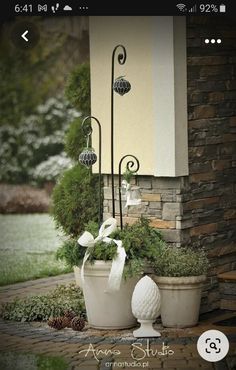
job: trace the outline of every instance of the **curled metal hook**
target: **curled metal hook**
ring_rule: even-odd
[[[115,200],[114,179],[114,92],[113,88],[114,82],[114,73],[115,59],[116,53],[118,49],[121,49],[117,57],[118,62],[120,65],[124,65],[126,61],[127,53],[126,55],[126,50],[124,46],[120,44],[119,44],[113,49],[112,56],[111,77],[111,177],[112,197],[112,214],[114,218],[115,216]]]
[[[122,173],[121,175],[122,165],[123,161],[128,157],[131,157],[132,159],[133,160],[129,160],[126,164],[126,170],[130,171],[132,174],[136,173],[139,169],[140,168],[140,164],[138,159],[136,156],[129,154],[127,154],[120,159],[119,166],[119,198],[120,216],[120,226],[122,230],[123,228],[123,221],[122,208],[121,189],[121,179]]]
[[[92,116],[88,116],[83,119],[82,124],[81,126],[85,136],[87,137],[87,148],[91,142],[91,136],[93,131],[92,124],[92,120],[96,121],[97,125],[98,125],[99,135],[99,221],[98,219],[100,228],[102,221],[102,204],[101,200],[102,198],[101,169],[101,163],[102,149],[102,145],[101,140],[102,142],[101,131],[101,125],[99,121],[96,117]],[[87,122],[90,121],[89,123]]]
[[[125,64],[127,55],[126,52],[126,50],[124,46],[120,44],[118,45],[114,48],[112,56],[112,60],[114,60],[116,52],[120,47],[122,50],[123,51],[119,53],[117,59],[119,64],[121,65]]]
[[[91,135],[93,131],[91,123],[91,119],[95,119],[97,121],[96,117],[88,116],[84,118],[81,125],[84,135],[88,136],[92,136]],[[90,120],[90,122],[87,121]]]

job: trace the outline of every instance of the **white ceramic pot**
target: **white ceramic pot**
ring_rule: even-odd
[[[80,285],[81,283],[80,272],[80,268],[76,266],[73,266],[74,273],[76,286],[80,287],[82,290],[82,286]]]
[[[132,327],[136,325],[136,320],[132,313],[131,306],[131,299],[134,288],[139,279],[136,277],[127,279],[122,281],[119,291],[113,292],[107,292],[108,283],[108,279],[111,267],[111,262],[96,261],[92,264],[86,263],[84,273],[84,286],[81,281],[80,270],[78,267],[74,269],[77,283],[81,288],[82,286],[84,296],[88,320],[89,323],[92,327],[102,329],[123,329]]]
[[[198,323],[201,298],[201,294],[203,282],[206,280],[206,276],[202,275],[201,276],[181,277],[165,277],[153,276],[154,281],[156,282],[160,290],[161,296],[161,318],[164,327],[176,327],[181,328],[194,326]]]

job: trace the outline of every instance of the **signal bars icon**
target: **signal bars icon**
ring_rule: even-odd
[[[191,8],[190,8],[189,12],[193,13],[197,12],[197,5],[196,4]]]

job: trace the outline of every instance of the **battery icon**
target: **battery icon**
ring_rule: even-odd
[[[220,12],[224,13],[225,11],[226,13],[226,6],[223,4],[221,4],[220,7]]]

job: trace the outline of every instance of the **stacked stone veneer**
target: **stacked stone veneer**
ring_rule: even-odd
[[[201,310],[205,311],[219,308],[219,290],[217,274],[236,269],[236,142],[236,26],[234,21],[229,18],[213,17],[190,17],[187,21],[188,120],[189,148],[189,176],[173,178],[160,178],[149,176],[138,176],[137,181],[142,193],[142,203],[140,207],[133,207],[129,209],[128,214],[124,210],[124,222],[132,223],[142,214],[150,218],[153,226],[161,229],[166,241],[177,246],[183,245],[206,249],[210,260],[211,265],[203,294]],[[104,218],[111,215],[111,191],[110,176],[106,175],[104,179]],[[222,37],[222,45],[205,46],[204,37]],[[117,217],[119,211],[118,196],[116,202]]]
[[[207,286],[208,292],[203,299],[202,309],[213,309],[219,307],[219,291],[217,274],[236,269],[236,158],[236,45],[235,41],[236,33],[235,21],[229,18],[199,17],[193,17],[189,19],[187,32],[188,38],[188,101],[189,123],[189,188],[183,203],[183,214],[185,219],[191,219],[192,224],[191,228],[185,230],[187,243],[197,248],[206,247],[211,264]],[[222,46],[202,46],[203,40],[207,36],[212,37],[216,36],[222,39]]]
[[[142,214],[151,220],[151,225],[161,230],[167,242],[180,246],[183,241],[182,238],[181,227],[183,213],[182,194],[185,180],[182,178],[159,178],[151,176],[137,176],[136,179],[137,185],[140,186],[142,198],[142,202],[140,206],[131,207],[127,210],[125,207],[125,200],[123,200],[123,223],[133,224]],[[111,179],[108,175],[104,177],[104,217],[105,219],[111,215],[112,208]],[[115,204],[117,220],[119,218],[118,189],[115,195],[116,199]],[[115,184],[118,186],[118,179],[116,178]]]

